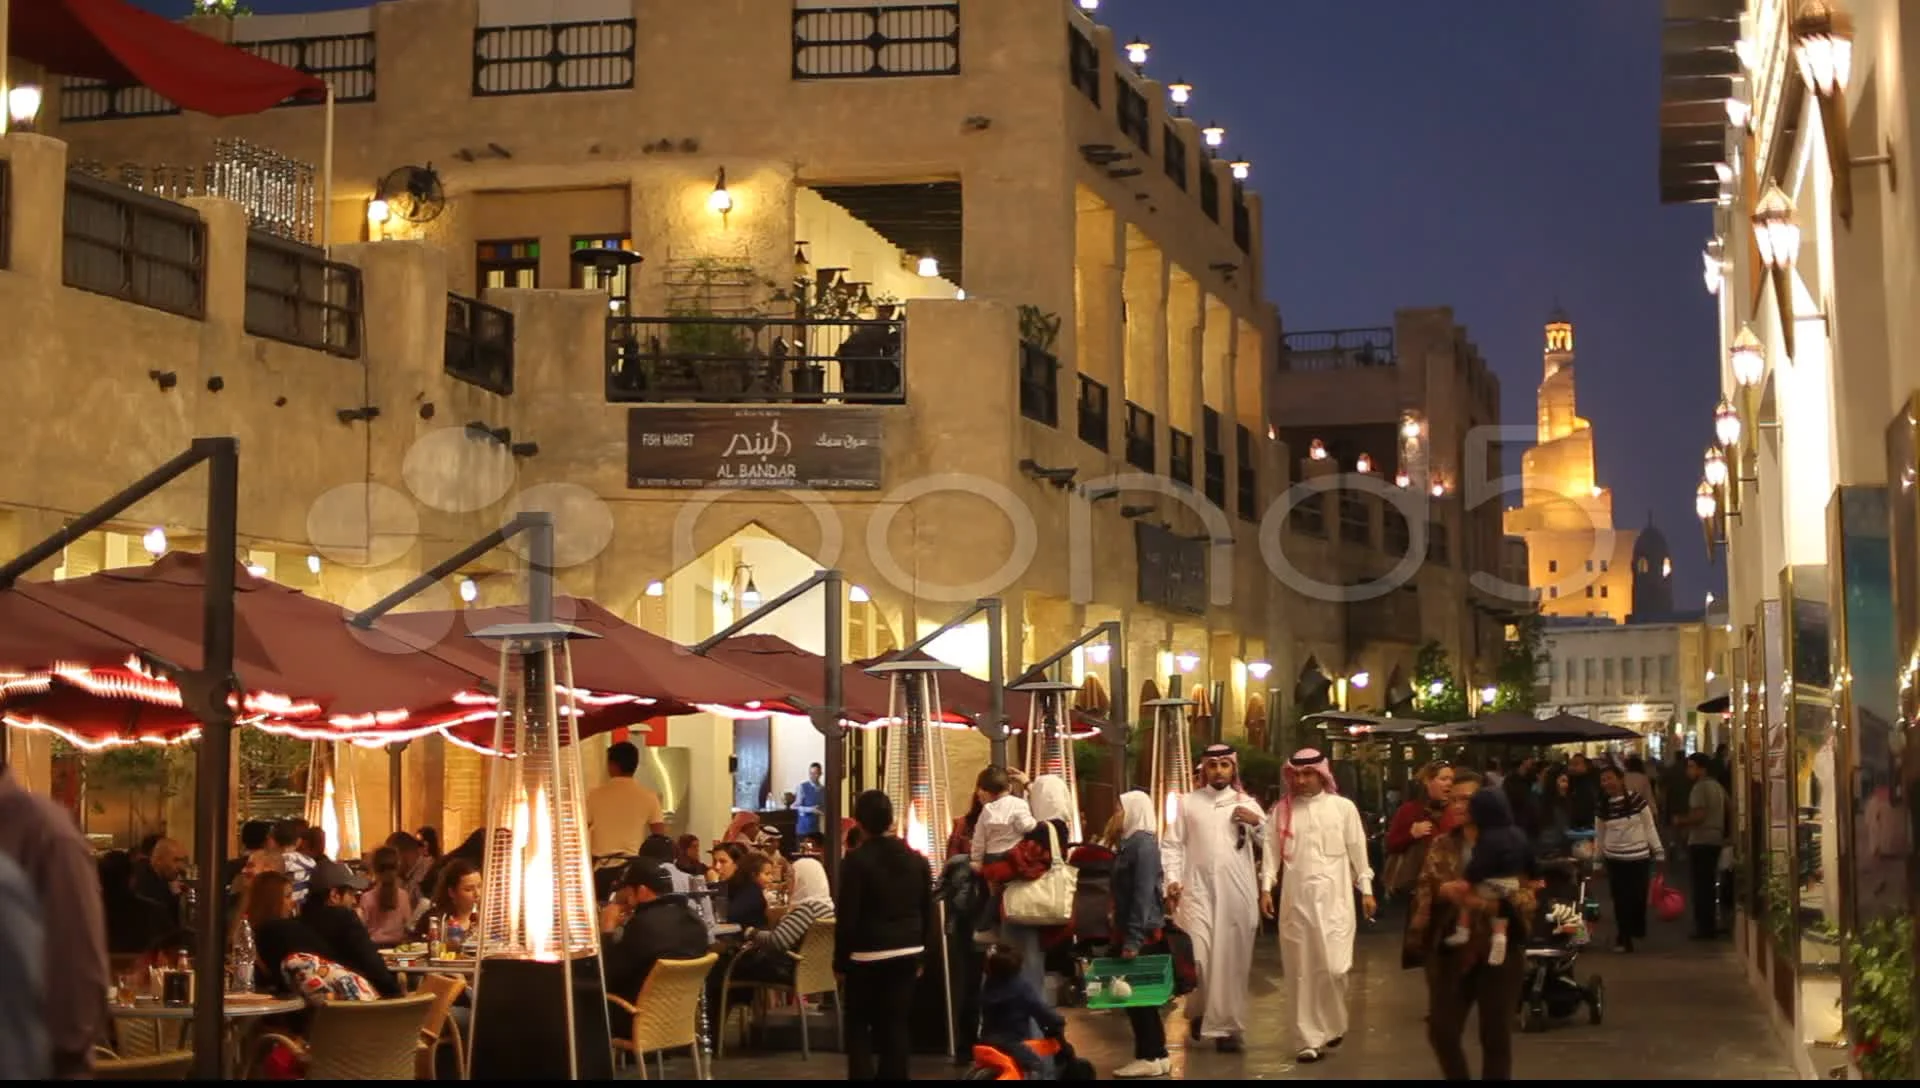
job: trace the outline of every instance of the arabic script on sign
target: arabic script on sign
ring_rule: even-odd
[[[819,448],[855,450],[863,448],[871,444],[869,440],[848,434],[838,435],[831,435],[823,434],[816,439],[815,446]]]
[[[731,436],[723,457],[736,457],[757,456],[763,460],[775,456],[791,456],[793,448],[792,440],[781,428],[778,420],[773,420],[764,434],[736,433]]]

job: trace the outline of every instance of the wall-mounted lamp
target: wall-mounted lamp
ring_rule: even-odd
[[[936,257],[930,255],[920,257],[917,263],[917,274],[923,278],[937,278],[940,274],[940,266]]]
[[[871,599],[870,594],[864,587],[857,585],[851,585],[848,596],[851,603],[869,603]]]
[[[1729,123],[1734,129],[1745,131],[1751,119],[1752,109],[1746,100],[1737,96],[1726,97],[1724,104]]]
[[[1212,122],[1201,130],[1205,145],[1210,149],[1217,149],[1223,145],[1227,130],[1216,122]]]
[[[155,527],[148,530],[142,537],[142,545],[148,555],[156,558],[166,553],[168,549],[168,536],[161,527]]]
[[[1703,252],[1703,282],[1710,295],[1718,296],[1723,285],[1728,265],[1717,250],[1718,243],[1711,243]]]
[[[1729,368],[1738,388],[1749,389],[1758,385],[1764,375],[1765,363],[1764,346],[1752,329],[1750,325],[1742,325],[1729,349]]]
[[[1355,464],[1355,472],[1362,474],[1370,474],[1373,470],[1373,462],[1369,454],[1363,452],[1357,458]]]
[[[1245,181],[1250,178],[1251,168],[1250,162],[1243,160],[1236,160],[1230,164],[1231,176],[1238,181]]]
[[[321,557],[317,554],[309,554],[306,558],[306,567],[311,575],[317,576],[321,573],[322,563]]]
[[[1328,459],[1329,454],[1322,440],[1316,438],[1310,441],[1308,455],[1310,460],[1321,461]]]
[[[268,570],[265,565],[254,562],[249,562],[245,568],[248,574],[255,578],[265,578],[268,574]]]
[[[1124,46],[1128,61],[1137,67],[1143,66],[1147,63],[1151,45],[1143,39],[1135,38]]]
[[[1168,93],[1176,116],[1184,116],[1184,107],[1190,103],[1194,86],[1183,78],[1178,78],[1168,86]]]
[[[1707,481],[1703,479],[1696,490],[1695,508],[1697,517],[1704,522],[1710,522],[1715,516],[1718,510],[1718,503],[1712,485]]]
[[[1177,669],[1183,674],[1191,674],[1197,667],[1200,660],[1198,655],[1190,651],[1183,651],[1176,654],[1174,659]]]
[[[1739,413],[1727,399],[1722,398],[1716,408],[1714,415],[1715,436],[1723,447],[1730,448],[1738,443],[1742,432],[1742,423]]]
[[[751,612],[758,609],[763,603],[763,598],[753,578],[751,565],[742,564],[741,568],[746,574],[746,581],[745,586],[740,595],[740,604],[746,611]]]
[[[1396,474],[1395,479],[1395,486],[1405,489],[1411,486],[1411,477],[1404,471]]]
[[[1251,678],[1257,681],[1264,681],[1272,671],[1272,666],[1268,661],[1261,660],[1248,663],[1247,670]]]
[[[1717,446],[1709,446],[1705,452],[1703,470],[1705,482],[1716,489],[1725,485],[1729,478],[1729,470],[1724,452]]]
[[[30,133],[35,131],[35,123],[42,104],[43,94],[39,86],[32,84],[22,84],[12,87],[7,93],[6,102],[9,127],[15,130]]]
[[[1755,241],[1763,264],[1770,270],[1782,327],[1782,346],[1790,359],[1794,351],[1792,272],[1802,240],[1802,232],[1796,221],[1794,203],[1777,183],[1770,184],[1751,216]]]
[[[1807,0],[1791,24],[1794,56],[1805,84],[1815,97],[1820,112],[1832,178],[1832,197],[1836,215],[1850,228],[1853,209],[1851,171],[1854,166],[1887,166],[1890,189],[1898,187],[1891,147],[1881,154],[1857,159],[1850,154],[1846,92],[1850,78],[1854,32],[1851,17],[1828,0]]]
[[[370,240],[383,240],[387,237],[386,226],[392,217],[391,207],[388,201],[377,196],[367,201],[366,216],[368,224],[368,236]]]
[[[1423,425],[1419,419],[1411,416],[1403,420],[1401,427],[1401,434],[1404,439],[1418,439],[1423,431]]]
[[[1483,704],[1489,704],[1494,702],[1498,696],[1498,690],[1496,686],[1488,685],[1480,688],[1480,696]]]
[[[1431,497],[1438,499],[1446,497],[1447,491],[1447,486],[1444,481],[1436,480],[1431,485],[1429,489]]]
[[[1110,644],[1102,642],[1086,647],[1086,654],[1088,659],[1095,664],[1106,664],[1111,656],[1112,648]]]
[[[1348,683],[1354,688],[1359,689],[1363,689],[1367,688],[1370,682],[1370,673],[1364,670],[1352,674],[1348,679]]]
[[[656,580],[648,583],[644,591],[644,596],[651,598],[659,598],[664,597],[666,589],[664,582]]]
[[[1097,10],[1101,0],[1078,0],[1078,6],[1082,12],[1092,13]]]
[[[715,187],[708,199],[708,209],[721,216],[725,220],[734,208],[734,199],[728,187],[726,171],[724,166],[717,170]]]
[[[471,604],[476,601],[479,595],[479,588],[476,582],[470,577],[463,577],[458,584],[458,595],[463,602]]]

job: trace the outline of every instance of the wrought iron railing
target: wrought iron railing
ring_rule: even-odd
[[[1397,364],[1394,343],[1394,330],[1390,327],[1303,331],[1283,335],[1280,363],[1283,371],[1317,371],[1372,367],[1389,367]]]
[[[612,403],[696,401],[725,403],[764,402],[904,404],[904,320],[818,319],[694,316],[652,317],[610,317],[605,396]]]
[[[514,325],[512,312],[474,299],[449,293],[447,303],[444,366],[450,376],[499,395],[512,395],[514,388]]]
[[[1059,406],[1058,379],[1060,364],[1055,356],[1034,344],[1022,341],[1020,356],[1019,393],[1021,415],[1049,426],[1058,426]]]
[[[1216,222],[1220,219],[1219,181],[1210,163],[1204,163],[1200,175],[1200,201],[1203,213]]]
[[[1169,477],[1183,486],[1191,487],[1194,479],[1194,442],[1191,434],[1182,430],[1169,428]]]
[[[150,164],[122,162],[112,167],[98,160],[77,159],[72,162],[74,172],[174,201],[193,196],[215,196],[234,201],[247,209],[250,227],[297,243],[310,244],[316,242],[315,217],[318,198],[317,169],[311,164],[243,140],[217,138],[214,159],[204,164]]]
[[[320,77],[332,85],[336,102],[363,102],[375,100],[375,36],[371,32],[356,34],[235,42],[238,48]],[[60,121],[72,123],[179,114],[177,104],[143,85],[118,86],[99,80],[70,77],[61,81]],[[311,103],[303,98],[282,103],[287,106]]]
[[[204,317],[206,231],[200,215],[189,207],[71,171],[67,180],[63,230],[63,279],[66,285],[195,319]]]
[[[1101,102],[1100,69],[1100,56],[1097,46],[1084,30],[1070,22],[1068,26],[1069,62],[1070,77],[1073,84],[1097,107]]]
[[[1153,413],[1132,402],[1126,402],[1125,456],[1128,464],[1135,468],[1148,472],[1154,471],[1156,458],[1156,423]]]
[[[251,231],[247,240],[244,327],[247,333],[349,358],[361,357],[362,291],[360,274],[357,268],[327,260],[323,250],[287,241],[261,231]]]
[[[623,89],[634,87],[636,23],[632,18],[598,21],[510,26],[484,26],[474,29],[473,93],[476,97]]]
[[[956,75],[960,72],[960,4],[955,0],[944,3],[794,8],[792,74],[794,80]]]
[[[1082,373],[1078,378],[1078,395],[1077,399],[1078,433],[1082,441],[1103,452],[1109,449],[1110,391],[1105,384]]]
[[[1144,151],[1151,151],[1150,111],[1146,97],[1124,73],[1116,72],[1114,78],[1116,93],[1116,117],[1121,131],[1130,138]]]
[[[1167,125],[1163,132],[1163,165],[1166,173],[1182,191],[1188,189],[1188,160],[1186,143],[1176,132],[1172,125]]]

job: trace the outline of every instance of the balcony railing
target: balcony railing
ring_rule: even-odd
[[[1116,94],[1116,116],[1121,131],[1130,138],[1144,151],[1151,151],[1150,113],[1146,96],[1124,73],[1116,72],[1114,78]]]
[[[186,206],[72,172],[67,180],[64,216],[63,278],[66,285],[196,319],[204,317],[206,228],[198,213]]]
[[[1127,463],[1133,467],[1146,472],[1154,472],[1156,463],[1155,419],[1154,414],[1128,400],[1125,404],[1126,412],[1125,455]]]
[[[1105,452],[1109,447],[1110,391],[1106,385],[1082,373],[1078,378],[1078,432],[1081,440],[1094,448]]]
[[[1374,367],[1389,367],[1397,365],[1394,343],[1394,329],[1390,327],[1305,331],[1284,334],[1281,355],[1281,370],[1290,372],[1319,371]]]
[[[793,80],[959,75],[960,69],[960,4],[954,0],[942,4],[796,7],[793,12]]]
[[[1020,411],[1024,417],[1054,427],[1058,427],[1059,405],[1058,377],[1060,365],[1056,357],[1034,344],[1022,341],[1021,346],[1019,384]]]
[[[359,269],[327,260],[322,250],[286,241],[258,231],[250,231],[247,243],[244,324],[247,333],[350,358],[361,357],[362,290]]]
[[[375,100],[375,38],[371,32],[354,34],[235,42],[236,47],[326,80],[333,88],[336,103],[363,102]],[[64,124],[134,117],[172,115],[181,112],[175,103],[143,85],[117,86],[98,80],[73,77],[61,81],[60,119]],[[288,106],[307,103],[308,99],[281,103]]]
[[[687,402],[904,403],[903,354],[904,320],[876,320],[693,316],[689,317],[615,317],[608,320],[606,397],[612,403]]]
[[[499,395],[511,395],[514,388],[514,328],[512,312],[470,298],[448,293],[444,365],[450,376]]]
[[[1100,70],[1100,56],[1097,46],[1084,30],[1070,22],[1068,28],[1070,78],[1075,87],[1081,91],[1093,105],[1097,106],[1101,103]]]
[[[1176,482],[1188,487],[1192,486],[1194,478],[1194,444],[1192,434],[1176,429],[1169,429],[1169,476]]]
[[[484,26],[475,28],[473,95],[487,96],[626,89],[635,86],[635,22],[632,18],[599,21],[513,26]]]

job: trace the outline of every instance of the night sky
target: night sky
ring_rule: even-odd
[[[1660,0],[1475,0],[1468,4],[1383,0],[1104,0],[1096,16],[1125,41],[1140,35],[1153,45],[1148,72],[1164,82],[1183,76],[1196,85],[1192,114],[1228,128],[1227,150],[1254,163],[1253,187],[1265,198],[1268,291],[1289,330],[1387,325],[1396,306],[1451,305],[1502,380],[1504,420],[1530,428],[1540,370],[1541,326],[1557,299],[1575,321],[1580,365],[1580,408],[1597,428],[1600,479],[1613,488],[1620,527],[1639,527],[1651,511],[1676,555],[1676,605],[1695,606],[1711,584],[1692,504],[1715,401],[1717,340],[1713,301],[1702,286],[1700,253],[1712,227],[1705,206],[1663,207],[1657,197]],[[350,6],[342,0],[250,0],[260,14]],[[140,0],[144,7],[179,15],[186,0]]]

